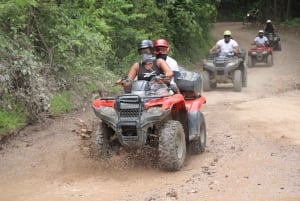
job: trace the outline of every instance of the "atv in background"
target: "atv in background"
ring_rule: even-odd
[[[265,36],[268,38],[269,42],[269,46],[273,48],[275,50],[281,51],[281,49],[282,51],[280,38],[277,33],[265,33]]]
[[[247,87],[247,67],[245,64],[245,58],[246,54],[245,50],[240,50],[238,54],[234,56],[234,53],[224,53],[214,52],[209,54],[207,58],[203,60],[203,91],[209,91],[214,88],[216,88],[218,83],[233,83],[233,87],[234,91],[240,92],[242,89],[242,87]]]
[[[259,9],[252,9],[248,11],[246,15],[245,17],[244,15],[243,21],[243,25],[252,24],[256,24],[257,22],[257,18],[259,13]]]
[[[255,45],[255,46],[249,49],[248,52],[248,67],[253,67],[258,63],[264,63],[268,65],[268,66],[272,66],[273,64],[273,49],[272,47],[260,46]]]
[[[131,87],[127,93],[114,97],[98,98],[93,103],[93,109],[96,116],[101,120],[96,131],[96,144],[101,158],[109,157],[113,152],[121,147],[141,148],[145,146],[154,148],[158,150],[158,164],[161,169],[172,171],[179,170],[183,165],[186,158],[186,151],[188,147],[194,153],[199,153],[204,152],[206,144],[206,123],[201,109],[206,100],[201,94],[202,84],[201,76],[197,73],[186,71],[176,72],[174,78],[181,93],[170,93],[169,89],[162,81],[162,76],[154,76],[151,81],[139,80],[132,81]]]

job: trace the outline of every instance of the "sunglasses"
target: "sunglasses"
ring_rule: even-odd
[[[149,48],[141,48],[143,49],[139,49],[138,51],[140,55],[145,54],[152,54],[151,49]]]
[[[145,61],[147,62],[143,62],[141,63],[147,66],[154,64],[153,63],[153,61]]]
[[[154,49],[154,53],[157,54],[166,54],[168,50],[168,48],[166,47],[155,47]]]

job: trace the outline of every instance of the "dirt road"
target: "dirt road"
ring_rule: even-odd
[[[152,155],[145,152],[138,153],[130,157],[125,154],[116,157],[107,162],[97,160],[94,156],[92,147],[89,139],[84,140],[74,131],[78,129],[78,118],[83,120],[90,128],[98,121],[91,109],[87,107],[86,111],[80,111],[62,118],[54,120],[49,124],[30,127],[21,132],[19,136],[0,146],[0,200],[5,201],[135,201],[163,201],[168,200],[191,201],[236,201],[300,201],[300,94],[299,90],[300,80],[300,36],[280,30],[280,35],[282,39],[282,51],[274,53],[274,67],[259,66],[248,70],[248,87],[239,93],[233,92],[231,88],[225,87],[218,88],[214,91],[206,92],[207,103],[203,109],[206,119],[208,135],[206,152],[200,155],[189,156],[185,165],[180,172],[165,172],[156,168]],[[218,23],[213,32],[216,40],[220,38],[225,29],[230,29],[241,48],[248,49],[256,33],[259,28],[244,28],[241,23]]]

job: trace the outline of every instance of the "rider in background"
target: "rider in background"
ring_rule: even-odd
[[[224,32],[224,39],[220,39],[210,50],[210,53],[217,49],[220,49],[220,53],[228,53],[232,52],[236,54],[238,53],[238,43],[234,40],[231,37],[231,31],[227,30],[225,31]]]
[[[268,19],[266,22],[264,29],[265,33],[269,34],[267,33],[273,33],[274,34],[276,30],[275,31],[275,26],[273,25],[271,20]]]
[[[249,16],[250,14],[249,18],[250,17],[254,20],[256,20],[256,18],[259,12],[259,9],[258,8],[254,8],[252,9],[249,11],[248,12]]]
[[[264,37],[264,32],[263,30],[259,30],[258,33],[258,34],[255,38],[253,43],[252,44],[257,46],[259,47],[264,46],[268,46],[269,44],[268,38],[265,36]]]
[[[153,44],[151,40],[142,40],[138,45],[138,53],[139,53],[141,57],[141,61],[139,62],[134,63],[129,70],[126,82],[125,82],[120,79],[116,82],[118,84],[124,87],[129,87],[131,83],[134,79],[141,80],[146,80],[150,81],[152,77],[156,76],[157,75],[163,74],[166,76],[166,80],[171,80],[173,75],[173,73],[164,59],[160,58],[156,59],[153,55]]]

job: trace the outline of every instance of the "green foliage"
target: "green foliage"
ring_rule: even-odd
[[[27,121],[26,109],[10,96],[2,96],[0,100],[0,140],[4,137],[6,133],[13,131],[22,127],[26,125]]]
[[[100,66],[90,66],[90,68],[76,68],[76,70],[70,71],[63,75],[68,82],[72,83],[72,87],[75,91],[79,91],[82,92],[78,95],[84,96],[84,94],[98,93],[102,96],[106,96],[110,95],[113,90],[115,83],[119,78],[120,77]]]
[[[67,112],[71,111],[72,107],[72,93],[69,91],[65,91],[58,93],[53,96],[50,100],[50,108],[49,112],[51,114],[49,115],[58,116]]]
[[[211,2],[206,0],[201,0],[191,1],[185,0],[187,1],[171,1],[167,4],[162,2],[157,4],[167,11],[167,20],[163,21],[164,25],[169,30],[165,33],[165,37],[172,43],[174,48],[173,52],[175,57],[183,63],[192,63],[198,61],[201,56],[201,48],[206,46],[209,42],[208,35],[210,28],[210,24],[215,18],[216,14],[216,10],[215,5],[211,4]]]
[[[300,18],[295,18],[291,20],[286,20],[286,21],[282,23],[285,24],[296,27],[300,27]]]

